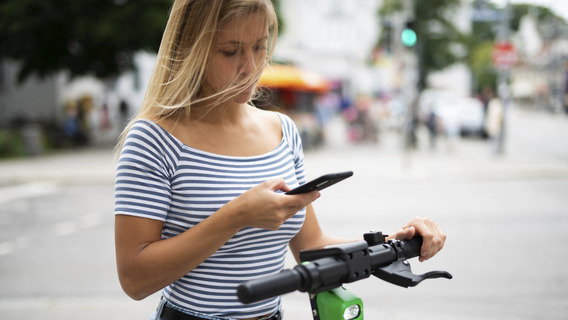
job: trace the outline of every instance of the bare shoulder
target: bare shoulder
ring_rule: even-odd
[[[171,120],[166,118],[154,117],[149,117],[148,120],[153,122],[157,124],[168,131],[169,131],[173,128],[174,124],[175,123]]]
[[[258,123],[262,123],[266,125],[271,132],[275,132],[280,133],[282,127],[280,118],[277,112],[273,111],[263,110],[264,109],[252,108],[256,111],[254,111],[255,116],[258,120]]]
[[[160,127],[176,137],[177,138],[181,140],[182,140],[180,133],[184,131],[183,124],[184,123],[180,121],[176,118],[170,117],[149,117],[151,118],[146,118],[149,120],[160,126]]]

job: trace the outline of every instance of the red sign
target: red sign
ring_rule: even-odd
[[[494,65],[499,69],[504,70],[508,70],[514,66],[517,63],[518,59],[517,53],[513,45],[509,42],[499,42],[494,45],[492,55],[492,60]]]

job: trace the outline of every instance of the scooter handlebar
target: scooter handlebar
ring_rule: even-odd
[[[308,265],[298,265],[293,269],[286,269],[276,274],[251,280],[240,284],[237,290],[238,299],[243,303],[251,303],[299,290],[304,291],[318,291],[318,289],[328,289],[336,287],[346,282],[356,281],[368,277],[370,273],[355,279],[349,279],[352,261],[344,257],[353,255],[347,254],[342,258],[321,257],[311,261]],[[390,264],[398,260],[419,256],[422,240],[419,236],[409,240],[401,241],[391,241],[374,245],[367,248],[369,259],[366,263],[372,272],[376,269]],[[338,254],[335,250],[333,257]]]
[[[243,303],[250,303],[292,292],[300,289],[302,282],[302,277],[296,270],[286,269],[277,274],[248,281],[240,284],[237,290],[238,299]]]
[[[420,251],[423,243],[423,239],[420,237],[414,237],[414,238],[400,242],[400,244],[403,250],[405,259],[409,259],[420,256]]]

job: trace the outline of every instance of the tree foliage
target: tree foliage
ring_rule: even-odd
[[[1,0],[0,6],[0,60],[7,58],[18,61],[21,67],[18,79],[21,83],[32,74],[44,77],[62,70],[67,70],[71,76],[93,75],[100,78],[111,78],[134,67],[133,56],[135,52],[143,50],[157,52],[173,0]],[[273,0],[276,11],[280,18],[280,0]],[[281,30],[284,26],[283,21],[279,19]]]
[[[495,88],[496,82],[496,72],[491,59],[493,45],[496,40],[500,21],[473,21],[471,34],[464,34],[457,30],[453,22],[452,12],[460,5],[462,0],[430,0],[426,1],[414,0],[414,22],[418,39],[417,51],[420,57],[419,88],[423,88],[426,78],[431,72],[444,69],[459,61],[465,61],[472,72],[474,83],[474,90],[478,91],[487,86]],[[567,22],[546,7],[527,4],[512,4],[510,26],[512,32],[518,31],[521,19],[524,15],[531,14],[536,18],[541,36],[546,39],[552,39],[568,33]],[[403,1],[397,0],[385,0],[379,14],[384,19],[393,13],[402,12],[403,8]],[[501,13],[503,9],[498,7],[488,0],[475,0],[490,9]],[[465,50],[455,50],[460,47]]]
[[[534,16],[538,22],[542,36],[546,38],[552,38],[560,35],[552,32],[553,26],[559,30],[565,30],[567,24],[565,19],[557,15],[547,7],[539,6],[528,4],[511,4],[512,14],[510,26],[513,31],[518,31],[522,17],[528,14]]]
[[[463,58],[463,49],[459,49],[465,42],[465,37],[457,28],[454,24],[452,18],[456,8],[461,4],[461,0],[431,0],[425,1],[415,0],[412,15],[417,39],[416,50],[420,60],[418,85],[419,89],[424,89],[428,75],[435,71],[441,70],[452,65]],[[402,1],[398,0],[385,0],[379,12],[381,19],[385,20],[391,15],[397,13],[401,13],[403,9]]]
[[[277,15],[278,20],[278,24],[279,34],[283,33],[285,29],[285,22],[282,18],[281,9],[281,1],[279,0],[274,0],[270,1],[273,3],[274,8]]]
[[[18,78],[20,82],[33,74],[43,77],[61,70],[68,70],[71,76],[90,74],[102,78],[115,76],[126,70],[133,68],[132,54],[140,50],[157,51],[172,0],[4,0],[0,4],[0,59],[7,58],[19,61],[21,66]]]

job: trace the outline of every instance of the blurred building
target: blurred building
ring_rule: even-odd
[[[356,101],[361,95],[375,97],[383,93],[399,92],[413,84],[414,78],[407,62],[401,58],[400,46],[386,54],[377,51],[381,23],[377,14],[383,0],[287,0],[281,2],[285,27],[277,44],[273,59],[324,76],[346,100]],[[34,124],[48,124],[53,127],[62,126],[70,116],[79,115],[83,133],[95,141],[113,141],[124,125],[126,120],[134,114],[141,104],[145,90],[155,63],[155,54],[139,53],[135,59],[138,69],[111,81],[103,81],[89,77],[70,79],[64,72],[42,79],[32,77],[19,86],[16,80],[19,65],[9,62],[0,62],[0,128],[16,125],[25,126],[29,136],[38,135],[38,127]],[[534,102],[539,101],[556,109],[565,93],[568,55],[568,40],[544,35],[534,19],[525,16],[521,25],[521,30],[514,41],[521,54],[520,63],[511,71],[512,91],[517,100]],[[463,64],[450,67],[429,77],[428,82],[430,87],[447,89],[467,96],[471,87],[471,77],[467,68]],[[468,32],[471,27],[471,19],[475,13],[470,2],[466,1],[453,16],[454,21],[461,30]],[[392,16],[393,23],[399,25],[403,23],[404,17]],[[316,99],[300,99],[312,104],[322,102]],[[393,37],[393,41],[399,41],[398,37]]]
[[[9,61],[0,62],[0,125],[5,126],[15,122],[33,122],[43,120],[56,120],[56,112],[62,102],[62,92],[64,80],[61,75],[50,77],[46,79],[40,79],[34,76],[31,77],[22,84],[18,84],[17,79],[17,75],[19,68],[17,63]]]
[[[135,56],[136,70],[107,81],[88,76],[72,78],[64,71],[42,78],[31,76],[21,84],[16,80],[20,65],[11,61],[0,61],[0,128],[6,135],[23,137],[25,153],[30,154],[42,153],[42,145],[57,147],[68,144],[105,143],[112,144],[128,119],[133,115],[141,104],[145,90],[155,63],[155,55],[142,52]],[[75,129],[70,129],[71,117],[75,118]],[[74,134],[68,130],[74,130]]]
[[[281,2],[285,29],[276,47],[275,59],[291,63],[305,69],[317,72],[331,79],[341,81],[345,87],[345,94],[354,96],[361,93],[371,95],[383,92],[398,90],[414,80],[412,75],[404,74],[405,61],[401,61],[401,46],[394,45],[394,51],[387,55],[375,52],[379,38],[381,22],[378,16],[378,11],[382,4],[381,0],[289,0]],[[431,86],[448,88],[464,94],[469,94],[471,78],[465,65],[456,65],[433,75],[430,80]],[[456,25],[465,32],[471,31],[471,20],[472,8],[470,2],[465,2],[462,6],[452,17]],[[392,16],[393,33],[401,32],[396,27],[404,22],[404,16]],[[401,42],[395,35],[392,40]]]
[[[373,70],[368,67],[371,54],[378,40],[379,24],[377,13],[381,3],[381,0],[287,0],[281,2],[283,18],[285,22],[285,29],[278,42],[274,56],[275,60],[291,63],[304,69],[316,72],[330,79],[341,81],[346,87],[346,93],[351,94],[354,90],[371,93],[378,88],[378,78],[373,75]]]
[[[518,33],[512,38],[519,55],[519,62],[511,71],[511,93],[517,104],[555,112],[562,110],[568,103],[567,95],[568,57],[568,35],[562,33],[554,22],[545,26],[539,25],[536,18],[530,15],[522,17]]]

